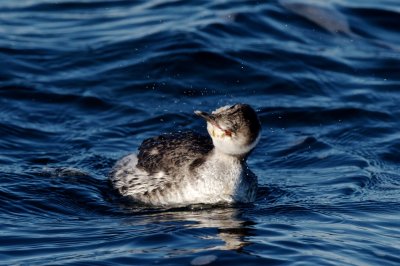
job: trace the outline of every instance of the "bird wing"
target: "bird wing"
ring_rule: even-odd
[[[213,146],[211,138],[191,132],[180,132],[178,133],[166,134],[144,140],[139,149],[138,160],[137,167],[149,173],[163,172],[169,174],[187,165],[190,167],[196,166],[200,164],[204,161],[204,157],[212,150]]]

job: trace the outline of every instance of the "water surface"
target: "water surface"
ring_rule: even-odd
[[[314,1],[158,1],[74,1],[24,0],[26,1],[0,1],[0,263],[7,265],[224,265],[398,265],[400,261],[400,166],[400,38],[396,21],[400,21],[399,1],[364,1],[334,0],[323,3]],[[191,130],[206,133],[204,122],[192,113],[197,109],[209,111],[219,106],[239,102],[249,103],[258,111],[263,127],[262,140],[247,162],[259,178],[260,191],[253,205],[167,209],[136,206],[123,201],[109,187],[106,176],[117,159],[136,150],[144,139],[164,132]]]

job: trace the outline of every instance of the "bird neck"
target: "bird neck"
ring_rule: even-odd
[[[224,152],[216,147],[215,146],[212,153],[212,157],[216,158],[214,159],[221,160],[227,162],[234,163],[238,163],[242,164],[246,162],[248,155],[248,153],[244,154],[229,154]]]

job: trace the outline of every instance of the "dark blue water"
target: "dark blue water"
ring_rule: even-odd
[[[321,1],[174,1],[160,0],[126,1],[120,0],[62,1],[41,0],[2,1],[0,7],[0,265],[339,265],[400,265],[400,83],[400,3],[396,0],[374,1],[332,0],[321,6]],[[117,159],[135,150],[145,138],[165,132],[190,129],[205,133],[204,122],[192,113],[197,109],[209,111],[219,106],[238,102],[250,103],[257,110],[263,125],[263,137],[248,163],[259,178],[258,200],[252,205],[172,209],[138,207],[123,201],[109,187],[106,176]]]

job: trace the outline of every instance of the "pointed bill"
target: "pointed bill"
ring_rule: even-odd
[[[212,122],[216,121],[215,120],[214,116],[205,112],[201,111],[197,111],[199,110],[193,112],[195,113],[195,114],[203,118],[207,121]]]

